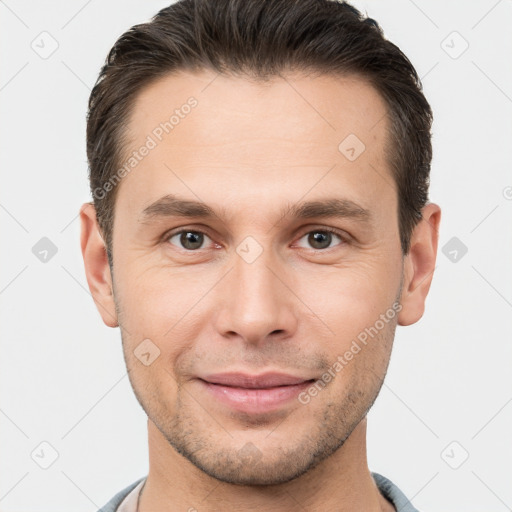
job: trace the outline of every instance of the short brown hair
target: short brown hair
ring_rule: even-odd
[[[385,39],[382,30],[374,20],[364,16],[349,3],[332,0],[179,0],[160,11],[147,23],[136,25],[120,36],[109,53],[90,96],[87,120],[87,150],[90,184],[99,225],[103,235],[111,264],[111,246],[115,199],[117,187],[105,187],[115,176],[126,148],[126,129],[135,98],[145,86],[173,71],[210,69],[220,73],[235,73],[258,79],[268,79],[290,69],[316,73],[358,75],[375,87],[387,103],[390,128],[386,153],[398,192],[398,214],[402,252],[408,254],[412,230],[421,218],[421,211],[428,199],[430,165],[432,157],[431,135],[432,113],[413,65],[397,46]]]

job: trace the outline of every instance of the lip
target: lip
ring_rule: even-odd
[[[256,389],[270,388],[280,386],[296,385],[306,381],[314,380],[282,373],[274,372],[269,372],[258,375],[252,375],[239,372],[233,372],[229,373],[223,373],[211,374],[201,378],[209,383],[241,388]]]
[[[241,373],[226,373],[210,374],[198,380],[208,394],[220,402],[235,410],[246,413],[259,414],[279,410],[298,397],[298,394],[312,384],[315,380],[286,374],[273,372],[259,375],[253,375]]]

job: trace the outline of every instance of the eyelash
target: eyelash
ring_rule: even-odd
[[[338,246],[346,245],[349,243],[349,239],[348,235],[343,234],[334,228],[326,227],[317,228],[304,232],[299,238],[299,240],[312,233],[319,232],[323,232],[330,233],[337,236],[340,240],[340,243],[334,246],[323,249],[319,249],[309,248],[309,250],[317,252],[326,252]],[[163,234],[162,241],[168,243],[172,237],[185,233],[191,232],[205,235],[209,238],[212,239],[207,232],[196,229],[183,229],[183,228],[177,231],[173,231]],[[199,253],[202,249],[191,250],[182,248],[178,248],[185,252],[192,253]]]
[[[336,236],[340,239],[340,243],[332,247],[329,247],[325,249],[316,249],[310,248],[310,250],[315,251],[322,252],[326,252],[339,246],[348,245],[349,241],[348,235],[343,234],[339,231],[333,228],[327,227],[323,227],[321,228],[316,228],[303,233],[300,237],[299,240],[312,233],[319,232],[326,233],[330,233]]]

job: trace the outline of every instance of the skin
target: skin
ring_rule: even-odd
[[[93,205],[86,203],[81,210],[81,242],[88,284],[106,326],[120,327],[129,377],[137,397],[148,416],[150,470],[140,502],[140,511],[161,510],[373,511],[394,509],[379,492],[369,472],[366,456],[366,414],[378,394],[388,366],[396,325],[409,326],[421,318],[435,265],[441,208],[429,202],[412,235],[410,253],[404,258],[400,246],[396,189],[384,152],[389,127],[385,103],[375,89],[358,77],[308,76],[291,74],[262,83],[204,72],[171,74],[146,87],[136,99],[129,126],[132,150],[141,146],[152,131],[192,95],[199,103],[118,185],[113,234],[113,274],[109,266]],[[294,399],[275,412],[260,414],[240,413],[212,398],[196,377],[214,372],[239,371],[256,375],[273,370],[318,380],[359,335],[399,300],[402,309],[305,405]],[[345,198],[368,210],[368,221],[353,217],[294,218],[289,208],[304,201],[320,201]],[[216,215],[206,218],[142,214],[149,206],[167,194],[208,205]],[[337,148],[351,132],[367,147],[356,160],[350,161]],[[160,356],[146,367],[133,352],[147,338],[159,348]],[[250,264],[236,250],[248,235],[258,242],[262,253]],[[202,246],[192,249],[175,234],[181,229],[205,233]],[[330,228],[338,231],[321,246],[315,245],[311,235]]]

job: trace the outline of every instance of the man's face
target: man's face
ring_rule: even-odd
[[[263,484],[284,482],[301,475],[337,450],[365,416],[378,393],[388,365],[398,315],[389,314],[400,297],[402,270],[396,190],[384,152],[388,123],[384,101],[370,85],[357,78],[287,76],[264,84],[206,73],[169,76],[144,89],[136,101],[130,122],[131,152],[147,144],[149,134],[156,144],[119,185],[113,233],[113,289],[126,362],[134,391],[151,422],[177,451],[213,478],[236,483]],[[272,373],[287,374],[295,381],[246,379],[229,373],[256,377]],[[181,114],[169,133],[156,129],[178,109]],[[211,210],[204,213],[174,201],[198,202]],[[198,105],[179,110],[193,96]],[[330,213],[320,211],[322,205],[332,206]]]

